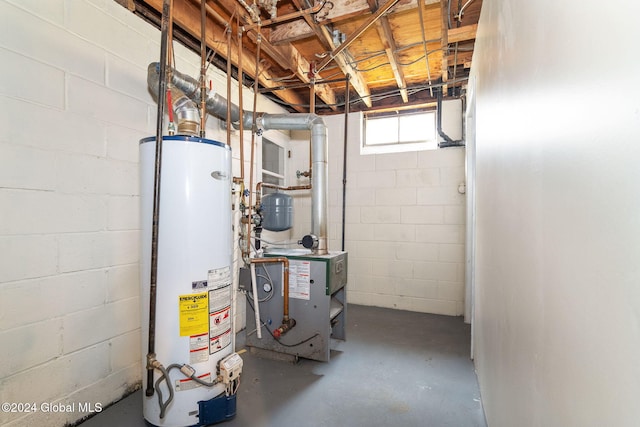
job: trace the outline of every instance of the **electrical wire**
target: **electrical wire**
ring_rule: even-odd
[[[265,271],[266,275],[260,274],[256,274],[256,278],[259,277],[263,278],[270,285],[271,289],[264,298],[258,300],[259,303],[268,301],[273,298],[274,293],[274,289],[275,287],[273,281],[270,276],[267,269],[263,266],[259,266]],[[246,293],[252,296],[250,297],[253,298],[253,293],[247,289]]]
[[[415,86],[407,90],[408,94],[411,95],[423,91],[441,87],[445,85],[450,85],[455,83],[467,81],[469,77],[462,77],[450,80],[445,83],[435,83],[425,85]],[[378,101],[397,96],[400,94],[400,89],[394,89],[389,91],[381,93],[364,96],[362,96],[350,102],[351,105],[355,102],[364,102],[365,97],[374,101]],[[298,104],[288,103],[281,100],[274,96],[269,98],[274,102],[281,105],[286,106],[310,107],[310,104]],[[323,104],[328,107],[341,107],[345,105],[345,102],[337,102],[339,103],[327,104]]]
[[[155,387],[158,397],[158,401],[160,409],[160,415],[159,413],[160,420],[164,418],[166,410],[174,397],[174,391],[172,386],[169,381],[169,377],[168,373],[172,367],[178,367],[179,365],[172,364],[167,369],[160,365],[158,368],[163,374],[157,379],[155,383]],[[164,380],[169,390],[169,397],[166,402],[162,402],[162,394],[161,390],[159,386],[163,380]]]
[[[464,9],[466,9],[468,5],[474,1],[475,0],[468,0],[460,9],[458,13],[455,17],[458,21],[460,21],[462,20],[462,16],[464,12]]]
[[[255,240],[260,240],[261,242],[273,245],[297,245],[298,243],[299,242],[294,240],[290,241],[284,241],[274,242],[268,241],[263,238],[259,237],[254,237]]]
[[[211,382],[205,381],[195,375],[195,369],[190,377],[182,371],[182,368],[189,365],[173,364],[170,365],[166,368],[161,365],[157,367],[163,374],[156,380],[155,385],[158,396],[158,401],[160,408],[160,419],[163,419],[170,403],[171,403],[174,397],[174,392],[172,384],[170,382],[169,372],[173,369],[179,369],[184,376],[206,387],[213,387],[220,383],[217,379]],[[162,393],[159,386],[163,380],[164,381],[169,391],[170,396],[164,403],[162,400]],[[192,370],[194,368],[188,367]]]

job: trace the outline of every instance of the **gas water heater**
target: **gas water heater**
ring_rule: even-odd
[[[226,144],[202,138],[186,136],[164,136],[163,141],[158,238],[156,308],[155,337],[155,359],[163,367],[154,370],[155,395],[143,397],[143,413],[146,420],[155,426],[203,426],[230,419],[235,415],[238,380],[242,367],[242,360],[233,350],[232,307],[232,255],[231,150]],[[140,273],[142,292],[143,380],[147,378],[146,339],[149,333],[151,243],[152,239],[155,151],[156,137],[140,140],[141,177],[142,260]]]

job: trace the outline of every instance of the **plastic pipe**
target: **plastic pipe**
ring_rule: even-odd
[[[232,321],[233,323],[232,330],[236,332],[236,322],[237,294],[239,282],[239,259],[237,255],[239,250],[240,219],[241,213],[240,214],[241,187],[239,184],[234,193],[234,201],[233,230],[233,254],[234,254],[232,278],[232,309],[233,317]],[[236,334],[232,332],[232,352],[235,352],[236,340]]]
[[[255,263],[252,262],[250,266],[252,287],[253,299],[255,318],[257,338],[260,339],[262,338],[261,332],[261,328],[259,308],[259,301],[257,287],[257,281],[255,269]]]

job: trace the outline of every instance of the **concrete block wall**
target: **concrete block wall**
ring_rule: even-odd
[[[147,91],[146,66],[159,57],[160,32],[112,0],[0,0],[0,184],[0,361],[0,402],[36,403],[37,412],[0,412],[0,426],[61,426],[87,416],[87,411],[42,412],[40,404],[99,403],[105,407],[139,385],[141,374],[139,276],[139,216],[138,139],[155,134],[156,105]],[[176,63],[179,70],[197,76],[199,58],[176,42]],[[224,141],[227,135],[216,118],[208,118],[208,137]],[[215,88],[225,89],[226,79],[221,71],[209,71]],[[234,175],[239,172],[238,137],[235,133],[232,140]],[[258,109],[280,113],[283,109],[260,97]],[[245,106],[251,107],[250,91],[245,90]],[[248,153],[250,136],[247,132],[244,144]],[[233,100],[237,102],[238,90],[235,83]]]
[[[347,150],[347,177],[345,223],[345,248],[349,253],[348,301],[352,303],[447,315],[462,315],[464,310],[465,240],[465,195],[458,192],[458,186],[465,181],[465,148],[452,148],[414,152],[362,155],[359,150],[362,139],[362,114],[351,114],[349,118]],[[325,120],[329,128],[329,246],[333,251],[341,248],[342,187],[343,167],[344,116],[326,116]],[[297,194],[295,200],[295,227],[292,235],[297,238],[310,231],[310,200],[309,194]],[[294,166],[289,169],[308,169],[308,144],[292,141]],[[459,128],[461,119],[459,113],[452,117],[443,117],[445,123],[452,123],[450,135],[456,139],[455,122]],[[308,136],[301,132],[293,135],[292,140],[301,141]],[[295,183],[295,173],[290,179]]]

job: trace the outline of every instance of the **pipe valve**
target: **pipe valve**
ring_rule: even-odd
[[[296,323],[295,319],[289,318],[291,319],[283,319],[283,321],[282,325],[273,331],[273,334],[276,339],[280,338],[281,336],[285,334],[290,330],[296,325]]]

